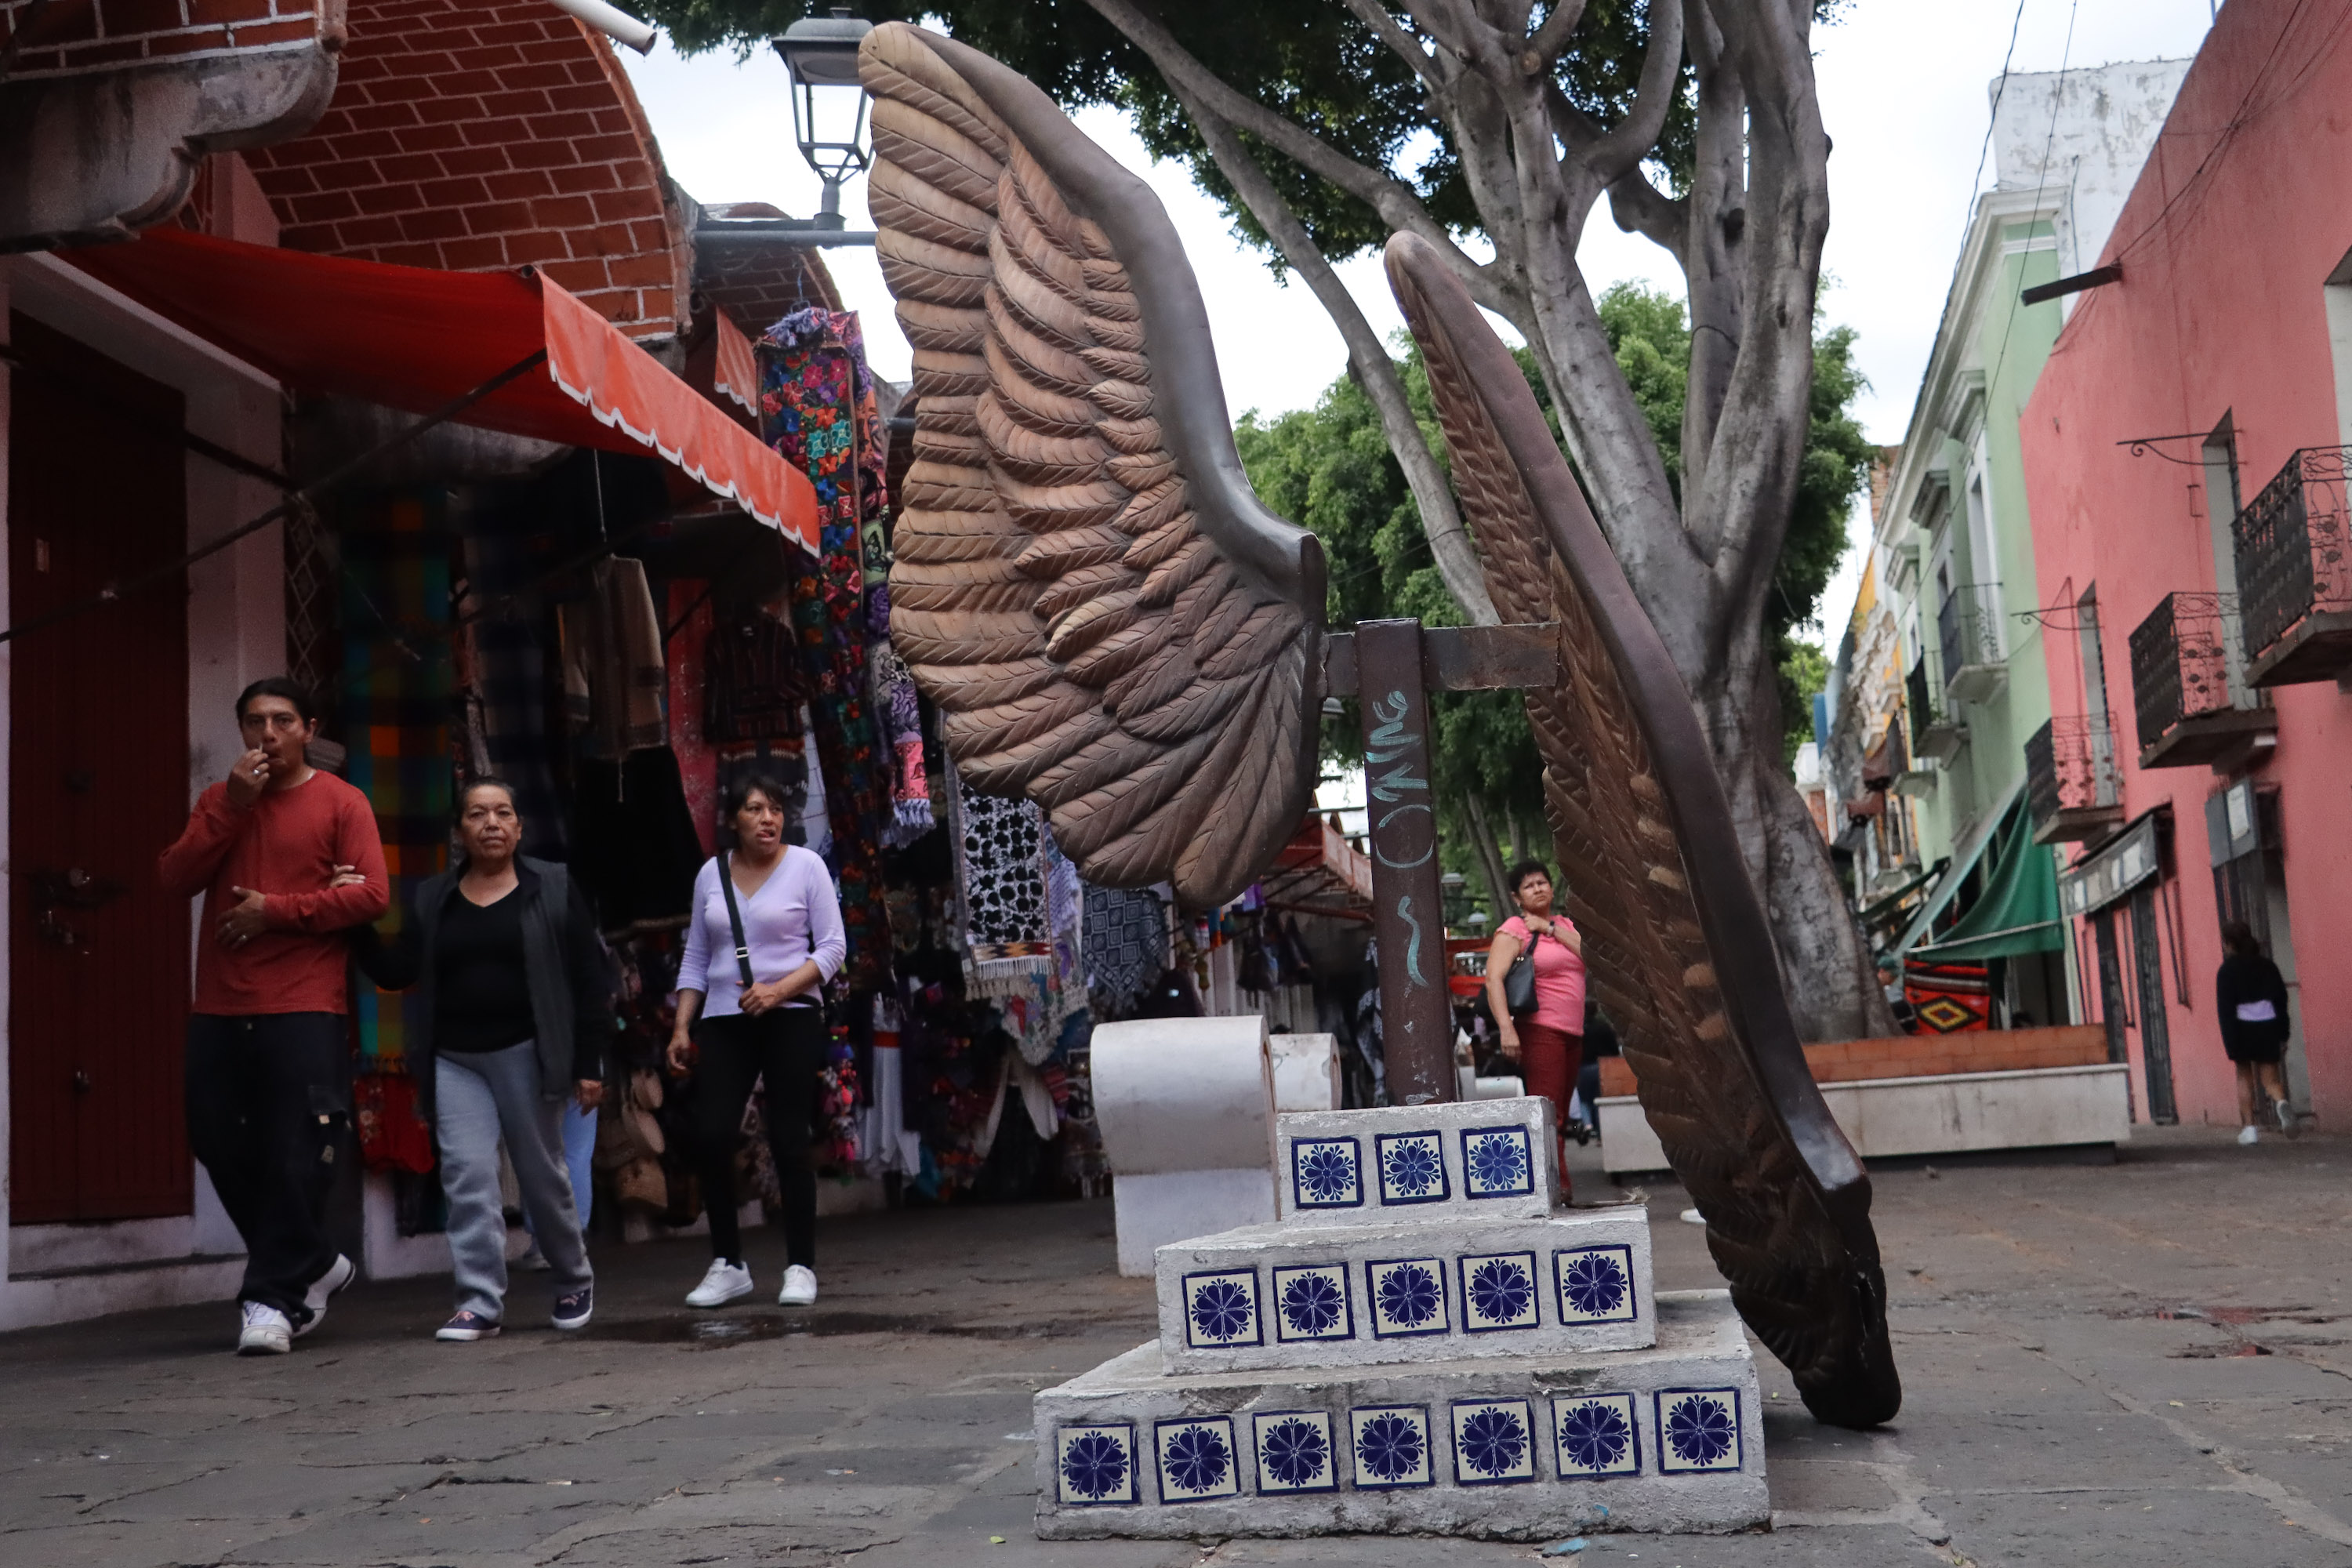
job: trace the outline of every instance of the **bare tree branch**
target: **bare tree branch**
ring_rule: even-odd
[[[1437,58],[1378,0],[1345,0],[1350,12],[1367,26],[1400,58],[1410,65],[1433,94],[1442,95],[1449,89],[1442,59]]]
[[[1623,121],[1588,154],[1586,163],[1605,185],[1638,166],[1656,144],[1679,89],[1685,20],[1681,0],[1649,0],[1650,37],[1633,105]]]
[[[1530,77],[1547,76],[1567,47],[1585,10],[1587,0],[1555,0],[1551,10],[1518,58],[1518,67],[1523,75]]]
[[[1176,91],[1217,163],[1256,221],[1323,306],[1345,340],[1356,379],[1381,415],[1384,434],[1412,490],[1442,579],[1473,625],[1496,625],[1500,620],[1485,584],[1483,564],[1462,521],[1447,481],[1428,446],[1394,364],[1379,336],[1299,220],[1231,126],[1179,87]]]
[[[1611,184],[1607,189],[1613,220],[1623,232],[1642,234],[1674,256],[1680,266],[1684,261],[1688,217],[1687,201],[1664,196],[1636,167]]]

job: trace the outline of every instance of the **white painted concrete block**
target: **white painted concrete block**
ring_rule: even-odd
[[[2130,1137],[2128,1068],[2121,1063],[1826,1083],[1821,1089],[1833,1117],[1864,1158],[2119,1143]],[[1612,1173],[1667,1169],[1665,1152],[1634,1097],[1614,1097],[1599,1100],[1604,1168]]]
[[[1275,1192],[1271,1173],[1263,1166],[1240,1169],[1171,1172],[1117,1176],[1114,1184],[1114,1209],[1119,1274],[1129,1277],[1152,1276],[1156,1251],[1168,1244],[1222,1230],[1267,1223],[1275,1218]]]
[[[1276,1121],[1275,1170],[1284,1216],[1317,1226],[1377,1223],[1400,1217],[1455,1219],[1542,1218],[1559,1204],[1554,1110],[1540,1096],[1513,1099],[1281,1115]]]
[[[1275,1112],[1339,1110],[1342,1097],[1338,1044],[1335,1035],[1324,1034],[1273,1034],[1269,1037]]]
[[[1156,1258],[1161,1361],[1170,1373],[1526,1357],[1647,1346],[1655,1339],[1649,1227],[1643,1209],[1564,1210],[1541,1219],[1390,1218],[1379,1224],[1318,1226],[1290,1220],[1176,1243],[1160,1248]]]
[[[1156,1341],[1035,1396],[1039,1535],[1044,1539],[1283,1537],[1362,1532],[1540,1541],[1606,1531],[1732,1532],[1765,1523],[1769,1512],[1757,1380],[1748,1344],[1725,1292],[1674,1292],[1657,1300],[1658,1343],[1647,1350],[1286,1373],[1165,1373]]]
[[[1270,1163],[1274,1089],[1265,1022],[1258,1016],[1124,1021],[1097,1027],[1092,1040],[1092,1082],[1098,1126],[1112,1171],[1120,1273],[1133,1277],[1151,1274],[1153,1251],[1165,1243],[1271,1220],[1276,1212]]]

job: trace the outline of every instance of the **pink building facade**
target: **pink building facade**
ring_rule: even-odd
[[[2122,272],[2070,298],[2071,313],[2020,421],[2054,724],[2038,767],[2042,839],[2073,845],[2061,883],[2082,1013],[2108,1026],[2111,1051],[2130,1060],[2138,1118],[2231,1123],[2239,1111],[2212,1001],[2223,921],[2242,918],[2265,939],[2295,998],[2287,1082],[2297,1111],[2339,1129],[2352,1121],[2352,552],[2346,533],[2345,458],[2352,430],[2352,33],[2344,6],[2233,0],[2220,14],[2099,262]]]

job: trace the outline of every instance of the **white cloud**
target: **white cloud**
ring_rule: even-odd
[[[2210,0],[1947,0],[1937,5],[1862,0],[1846,21],[1816,33],[1817,72],[1823,115],[1836,148],[1831,164],[1832,223],[1823,261],[1835,284],[1824,301],[1827,320],[1856,328],[1858,361],[1871,383],[1859,411],[1874,441],[1899,441],[1926,363],[1968,215],[1989,113],[1989,91],[2019,21],[2012,70],[2192,55],[2210,21]],[[1304,286],[1279,284],[1179,166],[1154,165],[1116,113],[1097,110],[1079,116],[1081,127],[1153,185],[1187,245],[1209,308],[1230,411],[1276,412],[1307,405],[1345,370],[1345,351],[1337,331]],[[702,202],[766,201],[796,215],[814,211],[820,185],[793,146],[785,70],[771,51],[738,65],[723,51],[683,60],[664,39],[646,58],[623,54],[674,177]],[[904,378],[909,357],[870,250],[834,248],[827,258],[847,302],[861,311],[877,369]],[[1674,289],[1680,282],[1671,258],[1646,240],[1617,231],[1602,206],[1588,225],[1580,258],[1596,290],[1627,278]],[[1340,275],[1375,328],[1386,334],[1402,324],[1375,255],[1344,263]],[[1824,598],[1827,626],[1843,626],[1860,570],[1857,548]],[[853,227],[866,224],[862,182],[845,192],[844,208]],[[1859,506],[1852,533],[1858,542],[1868,531]]]

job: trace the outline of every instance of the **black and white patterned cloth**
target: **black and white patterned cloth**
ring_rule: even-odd
[[[1082,895],[1082,965],[1098,1016],[1117,1017],[1131,1010],[1168,965],[1168,937],[1165,907],[1158,894],[1149,889],[1112,889],[1087,885]]]

